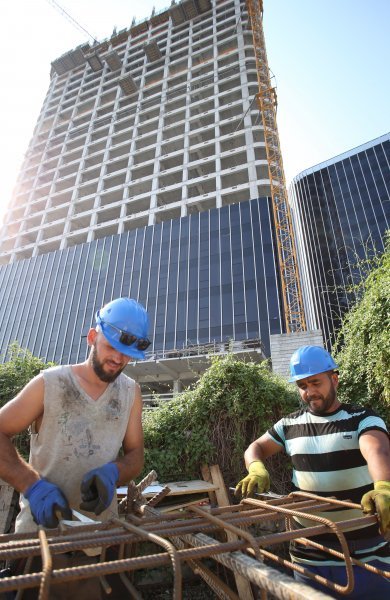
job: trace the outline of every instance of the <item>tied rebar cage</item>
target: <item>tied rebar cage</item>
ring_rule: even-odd
[[[50,588],[55,585],[94,577],[99,579],[104,590],[108,595],[111,589],[106,579],[107,575],[118,574],[129,592],[129,597],[142,598],[131,578],[136,571],[162,567],[170,568],[173,575],[172,599],[182,599],[182,568],[185,563],[199,574],[219,598],[237,600],[240,596],[203,563],[204,559],[212,559],[261,590],[262,598],[266,598],[268,593],[277,598],[293,600],[330,598],[327,594],[295,581],[285,573],[268,565],[273,563],[304,574],[345,597],[354,589],[353,565],[358,565],[386,578],[390,577],[390,571],[382,571],[351,557],[344,534],[350,527],[366,526],[377,523],[376,516],[364,516],[335,523],[319,514],[333,509],[358,508],[355,504],[299,493],[271,500],[245,499],[238,505],[207,509],[192,505],[183,510],[164,513],[155,508],[156,501],[148,504],[137,487],[130,504],[126,501],[121,507],[125,513],[104,523],[81,524],[76,527],[61,523],[59,529],[28,534],[8,534],[0,537],[0,560],[26,559],[24,574],[0,579],[0,592],[16,590],[20,599],[24,589],[39,588],[39,599],[44,600],[50,597]],[[311,573],[301,565],[280,557],[272,548],[293,540],[317,548],[343,560],[345,564],[347,584],[342,586]],[[332,533],[339,544],[339,550],[318,543],[310,538],[323,533]],[[56,556],[70,552],[75,556],[76,564],[70,568],[56,568]],[[77,555],[99,553],[97,563],[77,566]],[[312,524],[302,529],[290,529],[288,523],[295,517],[307,519]],[[155,550],[145,555],[136,555],[139,544],[146,541]],[[40,556],[42,564],[41,571],[34,573],[29,572],[31,561]],[[116,560],[106,560],[107,548],[117,548]],[[288,522],[286,530],[279,531],[284,520]]]

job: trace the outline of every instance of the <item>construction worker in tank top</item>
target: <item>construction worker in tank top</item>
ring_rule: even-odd
[[[141,360],[150,342],[147,337],[149,324],[146,311],[140,304],[130,298],[118,298],[108,303],[96,313],[96,325],[88,331],[87,340],[90,350],[87,360],[79,364],[58,366],[46,369],[28,383],[20,393],[0,410],[0,476],[20,493],[20,512],[16,519],[15,532],[35,531],[39,524],[47,528],[57,527],[59,518],[72,519],[72,508],[89,516],[99,515],[99,520],[106,520],[117,513],[116,487],[127,483],[139,475],[143,467],[144,447],[142,424],[142,400],[139,386],[122,372],[131,359]],[[17,453],[11,441],[12,436],[27,429],[31,431],[29,463]],[[81,598],[79,587],[75,597]],[[54,586],[54,591],[61,586]]]

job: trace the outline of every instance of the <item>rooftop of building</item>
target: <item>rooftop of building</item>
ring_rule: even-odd
[[[292,186],[296,182],[305,177],[324,168],[326,168],[334,164],[359,153],[382,143],[386,141],[390,140],[390,131],[388,133],[373,139],[360,145],[335,156],[327,160],[317,164],[301,172],[295,176],[292,182]]]
[[[98,52],[106,52],[111,44],[112,47],[126,40],[129,34],[136,36],[144,32],[148,29],[150,23],[155,26],[167,21],[171,18],[175,26],[197,17],[211,9],[211,4],[210,0],[183,0],[176,2],[172,0],[170,6],[157,11],[153,8],[152,12],[150,17],[137,21],[134,17],[129,28],[125,28],[117,32],[115,27],[111,36],[101,41],[95,40],[92,46],[88,43],[76,47],[63,54],[52,62],[51,77],[55,74],[62,75],[70,69],[82,65],[88,57],[91,58]]]

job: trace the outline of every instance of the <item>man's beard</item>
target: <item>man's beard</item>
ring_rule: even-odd
[[[103,363],[100,362],[97,356],[96,346],[94,344],[91,349],[91,353],[90,357],[92,366],[95,373],[100,380],[106,383],[110,383],[114,382],[121,373],[123,371],[124,367],[116,372],[114,373],[108,373],[104,370]]]
[[[333,404],[336,398],[336,390],[332,387],[329,392],[325,398],[323,398],[322,406],[323,407],[318,410],[313,409],[310,405],[310,399],[307,403],[309,408],[309,411],[313,414],[318,416],[322,416],[326,415]]]

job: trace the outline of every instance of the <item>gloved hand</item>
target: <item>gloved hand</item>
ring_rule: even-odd
[[[380,527],[380,532],[386,539],[390,539],[390,481],[376,481],[374,484],[374,489],[368,492],[362,497],[361,502],[362,508],[364,513],[372,514],[377,513]]]
[[[119,471],[116,463],[110,462],[100,467],[93,469],[85,474],[81,483],[81,490],[82,502],[79,504],[81,509],[89,512],[93,512],[97,515],[110,506],[113,498],[119,476]]]
[[[59,512],[64,519],[72,519],[72,514],[68,502],[60,488],[56,485],[44,479],[39,479],[30,486],[24,493],[30,505],[30,509],[35,522],[39,525],[42,525],[47,528],[53,528],[57,527],[59,523],[56,512]]]
[[[260,493],[268,491],[270,487],[270,481],[269,474],[262,461],[256,460],[249,464],[248,471],[249,474],[238,483],[235,490],[236,495],[240,494],[244,497],[253,495],[257,488],[258,493]]]

